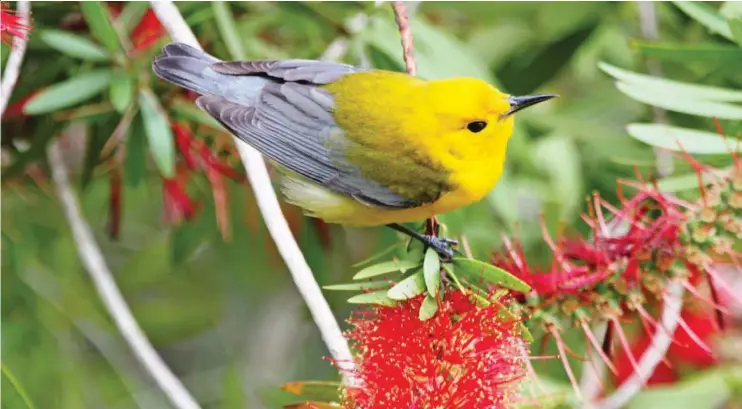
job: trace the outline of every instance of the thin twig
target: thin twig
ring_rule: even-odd
[[[12,46],[1,81],[0,88],[0,117],[1,119],[10,99],[11,95],[19,76],[28,42],[28,33],[24,36],[16,36],[13,40]],[[31,8],[30,1],[18,1],[16,11],[17,15],[20,19],[20,23],[26,26],[30,25],[30,14]]]
[[[413,35],[405,2],[401,1],[393,1],[392,5],[394,12],[396,22],[399,28],[403,53],[404,62],[406,67],[406,72],[414,77],[417,73],[417,68],[414,55]]]
[[[327,347],[343,377],[344,384],[353,386],[353,376],[355,369],[353,358],[347,342],[305,259],[290,230],[287,222],[282,213],[264,161],[260,153],[235,137],[242,161],[256,197],[258,206],[268,229],[278,249],[292,276],[293,280],[309,309]],[[151,5],[158,18],[170,35],[173,40],[201,49],[195,36],[172,1],[152,1]]]
[[[180,381],[170,370],[147,339],[131,312],[117,285],[96,242],[90,227],[83,217],[69,181],[68,174],[57,142],[53,142],[48,149],[48,159],[56,189],[72,232],[79,255],[95,286],[105,306],[125,340],[129,344],[140,363],[150,374],[175,407],[179,409],[200,409],[199,405]]]
[[[638,365],[638,369],[610,396],[589,406],[601,409],[618,409],[622,407],[641,390],[662,360],[672,342],[672,336],[679,323],[682,306],[682,299],[684,292],[684,287],[681,281],[675,280],[668,285],[664,300],[661,323],[664,328],[657,328],[653,337],[654,342],[644,353]]]

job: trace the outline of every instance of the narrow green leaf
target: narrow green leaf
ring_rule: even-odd
[[[60,30],[44,30],[37,34],[43,42],[53,49],[67,55],[89,61],[106,61],[110,59],[110,55],[106,49],[82,36],[64,31]]]
[[[400,271],[404,269],[416,268],[420,266],[420,262],[406,261],[391,261],[379,263],[365,268],[354,275],[353,279],[356,280],[368,278],[390,273]]]
[[[95,37],[113,53],[117,53],[121,51],[121,46],[119,42],[117,34],[113,26],[111,16],[106,6],[103,2],[95,1],[86,1],[80,3],[82,13],[91,31]]]
[[[368,282],[356,283],[339,284],[323,286],[323,288],[327,290],[348,291],[357,291],[376,290],[390,287],[391,285],[389,281],[383,280],[379,280],[377,281],[372,281]]]
[[[128,131],[124,164],[124,182],[127,186],[136,187],[144,177],[146,170],[146,151],[145,134],[142,121],[137,112]]]
[[[135,85],[133,79],[124,73],[120,73],[114,76],[110,85],[109,91],[111,104],[117,112],[122,113],[126,111],[126,110],[132,102],[135,90]]]
[[[658,188],[664,192],[675,192],[693,189],[698,190],[700,182],[697,173],[690,173],[688,174],[664,178],[658,181]],[[707,172],[702,172],[701,177],[704,184],[713,182],[714,181],[718,181],[718,177]],[[731,171],[732,167],[721,169],[721,172],[727,172]]]
[[[81,177],[81,181],[80,185],[82,190],[86,189],[92,180],[94,170],[101,160],[101,152],[105,144],[111,136],[120,118],[112,114],[100,120],[89,124],[88,139]],[[122,122],[126,118],[121,118]]]
[[[694,98],[708,100],[732,102],[742,102],[742,91],[740,91],[717,87],[705,86],[659,78],[622,69],[600,61],[598,65],[600,69],[617,79],[629,84],[640,88],[644,88],[649,92],[655,91],[667,94],[674,94],[676,99],[689,99]]]
[[[440,259],[436,251],[429,247],[426,252],[423,266],[423,270],[426,288],[431,297],[436,297],[440,288],[441,280],[440,270],[441,268]]]
[[[387,296],[387,291],[379,291],[375,292],[367,293],[357,295],[352,297],[347,300],[348,303],[355,304],[373,304],[385,306],[392,306],[396,305],[396,302]]]
[[[427,295],[423,301],[419,310],[419,318],[421,321],[425,321],[435,316],[435,315],[438,310],[438,305],[435,296]]]
[[[390,299],[397,300],[404,300],[412,298],[425,292],[425,281],[422,272],[418,272],[401,281],[387,291],[387,295]]]
[[[742,48],[735,46],[731,46],[711,44],[686,44],[664,43],[656,43],[634,42],[632,45],[645,55],[655,57],[661,60],[683,62],[685,63],[695,61],[716,64],[739,64],[742,60]]]
[[[217,27],[231,55],[232,59],[237,60],[242,60],[246,59],[245,53],[242,44],[241,38],[237,29],[235,23],[230,7],[230,2],[216,1],[211,3],[213,9]]]
[[[452,279],[459,290],[466,294],[467,292],[465,288],[462,284],[458,277],[454,272],[453,266],[450,264],[443,264],[442,267],[446,272],[448,277]]]
[[[727,22],[730,30],[736,43],[742,47],[742,18],[731,18],[727,20]]]
[[[133,29],[139,23],[149,7],[149,2],[132,1],[126,3],[118,17],[117,21],[124,30],[126,34],[129,34]]]
[[[399,242],[389,246],[383,250],[368,257],[352,265],[354,267],[359,267],[368,264],[381,258],[391,253],[396,249],[400,248],[405,242]]]
[[[29,115],[34,115],[43,114],[72,106],[85,101],[100,93],[108,86],[113,75],[109,69],[100,69],[73,77],[67,80],[53,85],[45,89],[31,99],[24,107],[24,112]]]
[[[668,92],[661,92],[656,89],[646,88],[630,84],[619,82],[616,85],[619,90],[628,96],[638,101],[654,106],[666,109],[672,111],[711,118],[716,117],[720,119],[742,120],[742,106],[720,102],[687,98],[681,97],[674,93]]]
[[[139,91],[139,102],[141,110],[144,128],[152,155],[163,177],[170,178],[175,176],[175,157],[173,137],[172,131],[167,116],[154,95],[151,90],[145,88]]]
[[[732,152],[741,152],[740,144],[735,142],[733,139],[727,141],[721,136],[715,133],[708,132],[659,124],[636,124],[627,125],[627,132],[633,137],[643,142],[656,147],[677,151],[684,150],[692,154],[726,154]]]
[[[407,248],[407,252],[404,257],[404,260],[406,260],[419,263],[423,261],[424,257],[424,244],[420,240],[414,239],[410,239]]]
[[[530,291],[530,286],[515,276],[500,268],[483,262],[478,260],[470,259],[462,257],[453,257],[453,263],[459,272],[466,277],[469,281],[474,283],[484,281],[492,283],[508,289],[525,293]]]
[[[300,382],[292,382],[283,384],[280,388],[289,393],[301,397],[304,399],[312,401],[323,401],[328,402],[337,401],[340,394],[341,383],[329,381],[302,381]]]
[[[720,35],[730,40],[733,40],[732,34],[723,16],[713,7],[703,2],[689,1],[672,1],[676,6],[686,14],[698,22],[706,27],[712,32]]]

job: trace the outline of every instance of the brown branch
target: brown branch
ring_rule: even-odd
[[[403,50],[403,57],[407,73],[413,76],[417,75],[417,69],[414,54],[413,36],[405,3],[402,1],[394,1],[392,4],[396,22],[399,28],[401,38],[401,42]]]

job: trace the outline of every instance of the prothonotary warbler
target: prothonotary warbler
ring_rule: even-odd
[[[451,257],[453,240],[424,235],[398,224],[424,219],[479,201],[493,188],[502,173],[507,144],[513,129],[513,113],[550,99],[556,95],[510,96],[481,80],[470,78],[425,80],[402,73],[361,68],[332,62],[308,60],[258,61],[223,61],[182,43],[166,45],[153,64],[153,70],[161,78],[202,95],[195,103],[232,133],[285,170],[282,185],[286,200],[304,209],[307,214],[329,222],[355,226],[387,225],[424,242],[446,257]]]

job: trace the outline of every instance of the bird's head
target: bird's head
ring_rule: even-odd
[[[427,96],[429,105],[438,121],[439,126],[446,130],[447,137],[460,141],[469,140],[476,145],[480,142],[490,145],[495,139],[505,143],[512,133],[514,114],[524,109],[556,97],[554,94],[547,94],[527,96],[514,96],[506,94],[484,81],[471,78],[457,78],[429,82]]]

